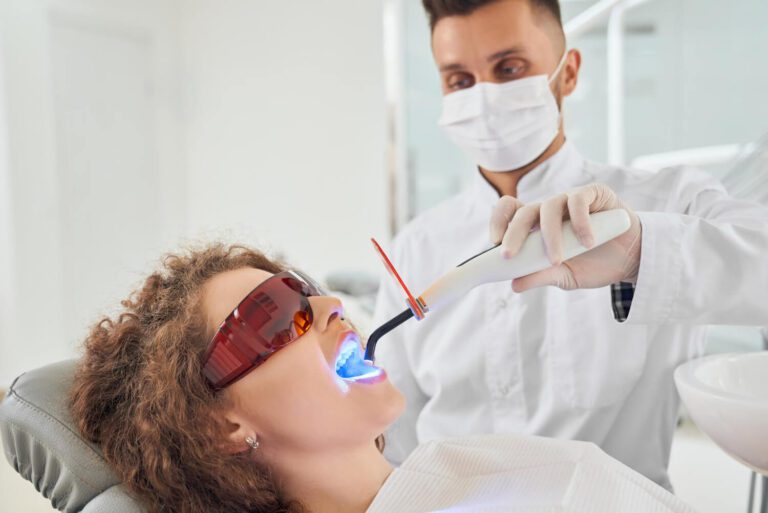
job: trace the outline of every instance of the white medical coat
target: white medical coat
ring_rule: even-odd
[[[416,449],[401,466],[390,475],[366,513],[424,513],[428,512],[461,513],[558,513],[579,512],[602,513],[694,513],[693,509],[664,489],[610,457],[590,443],[508,435],[484,435],[430,442]]]
[[[612,456],[665,487],[670,488],[666,471],[679,403],[672,376],[675,367],[700,353],[705,323],[768,325],[768,210],[758,204],[731,199],[718,182],[702,171],[681,167],[654,173],[593,163],[584,159],[568,141],[556,155],[520,179],[517,198],[528,204],[582,185],[598,182],[608,185],[639,214],[642,226],[642,254],[636,289],[627,321],[619,323],[613,316],[610,287],[566,292],[550,286],[516,295],[508,282],[479,286],[460,300],[418,322],[412,319],[384,337],[378,344],[377,359],[407,398],[406,412],[387,434],[387,457],[397,465],[419,444],[437,438],[487,433],[517,433],[594,442]],[[455,265],[489,246],[489,215],[499,196],[479,173],[471,188],[419,216],[402,230],[390,247],[390,257],[415,294]],[[406,308],[403,295],[387,275],[378,296],[375,323],[380,323]]]

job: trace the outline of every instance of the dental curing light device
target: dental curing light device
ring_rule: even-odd
[[[373,331],[370,336],[366,346],[365,359],[373,362],[377,341],[383,336],[412,317],[421,320],[429,313],[445,306],[464,295],[476,286],[487,283],[512,280],[547,268],[552,265],[547,257],[541,232],[537,230],[529,235],[518,254],[508,259],[503,256],[501,246],[497,245],[470,258],[449,271],[433,283],[419,297],[414,297],[383,250],[375,240],[372,241],[386,268],[395,279],[406,295],[408,308]],[[590,220],[595,242],[593,249],[623,234],[630,228],[631,220],[628,213],[623,208],[590,214]],[[581,245],[573,229],[570,221],[563,221],[563,262],[591,250]]]

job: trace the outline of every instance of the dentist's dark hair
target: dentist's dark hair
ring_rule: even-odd
[[[428,16],[431,30],[433,30],[440,19],[450,16],[463,16],[472,14],[474,11],[486,5],[498,2],[499,0],[422,0],[423,6]],[[562,27],[562,18],[559,0],[527,0],[535,9],[539,9],[544,11],[548,14]]]

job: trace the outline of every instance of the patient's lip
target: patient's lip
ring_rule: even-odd
[[[359,378],[354,380],[353,383],[368,384],[372,384],[380,382],[385,380],[389,377],[386,372],[383,368],[379,367],[380,372],[373,376],[366,378]]]

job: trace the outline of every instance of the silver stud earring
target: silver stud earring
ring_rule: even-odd
[[[249,437],[251,436],[246,437],[245,441],[248,446],[253,450],[257,450],[259,447],[260,443],[257,438],[254,434],[254,437]]]

